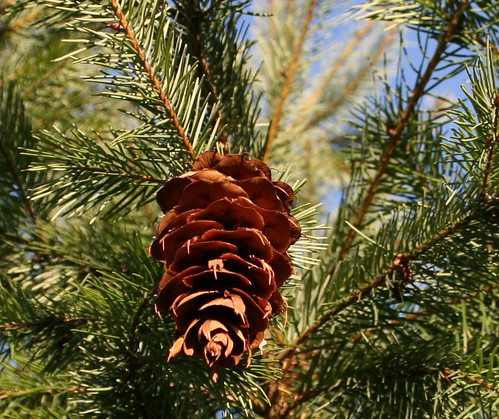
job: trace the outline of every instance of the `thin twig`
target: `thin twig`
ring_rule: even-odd
[[[22,92],[23,96],[28,98],[33,96],[39,88],[43,88],[46,87],[50,80],[61,70],[66,67],[69,61],[63,60],[56,65],[50,68],[34,82],[29,86]]]
[[[118,4],[117,0],[111,0],[111,4],[115,14],[124,30],[128,39],[131,43],[133,48],[138,54],[142,64],[162,102],[174,126],[181,138],[191,158],[195,159],[195,151],[188,137],[187,136],[184,128],[180,122],[176,112],[173,107],[153,69],[143,49],[136,38],[134,32],[121,8]]]
[[[283,85],[280,96],[278,100],[272,121],[269,128],[268,139],[266,149],[264,154],[263,161],[268,162],[277,133],[282,115],[284,110],[284,106],[290,93],[292,84],[294,80],[295,74],[301,57],[302,51],[317,3],[317,0],[311,0],[307,12],[302,28],[301,33],[294,51],[294,53],[286,73],[286,78]]]
[[[2,42],[5,35],[17,32],[21,27],[27,26],[41,15],[44,9],[38,9],[23,17],[11,23],[11,22],[0,31],[0,43]],[[5,8],[10,6],[10,4],[5,4],[4,7],[0,8],[0,15],[5,13]]]
[[[311,325],[291,344],[289,348],[276,357],[276,360],[282,362],[282,372],[284,377],[290,371],[296,362],[296,358],[299,346],[328,321],[344,310],[361,300],[368,295],[379,286],[385,283],[387,277],[391,276],[399,267],[395,262],[400,258],[396,257],[393,265],[375,278],[371,282],[361,289],[352,294],[342,301],[332,309],[326,312]],[[410,254],[403,254],[405,263],[416,259],[436,245],[466,225],[476,217],[477,213],[476,210],[454,224],[439,232],[428,241],[415,250]],[[279,388],[279,384],[284,387],[286,380],[282,380],[280,383],[271,385],[269,397],[273,400],[267,417],[272,418],[284,417],[279,413],[282,409],[284,394]],[[411,276],[407,276],[402,280],[407,282]]]
[[[371,281],[371,282],[345,299],[332,309],[325,313],[310,326],[291,344],[290,348],[280,354],[275,360],[282,362],[282,367],[284,377],[296,362],[299,346],[328,321],[341,312],[371,293],[372,291],[385,282],[386,278],[393,274],[398,269],[395,262],[391,267]],[[410,254],[404,254],[404,260],[408,262],[416,259],[446,238],[465,226],[474,219],[479,212],[475,210],[459,221],[438,233]],[[273,403],[269,411],[268,418],[273,418],[286,417],[281,415],[284,394],[278,388],[270,388],[274,392],[271,394]],[[410,277],[405,277],[406,282]],[[280,383],[284,386],[284,381]]]
[[[13,22],[13,24],[8,26],[7,31],[11,32],[15,32],[19,30],[21,28],[30,24],[43,14],[45,12],[45,8],[39,8],[41,9],[36,9],[30,13],[23,17]]]
[[[417,82],[412,92],[396,127],[389,130],[390,140],[380,160],[378,167],[363,201],[352,224],[354,228],[351,228],[344,242],[337,259],[330,269],[330,274],[333,274],[339,262],[343,261],[349,251],[356,236],[356,230],[359,227],[372,203],[380,185],[382,179],[385,174],[392,156],[396,148],[400,142],[403,131],[407,126],[412,115],[418,103],[425,93],[425,89],[442,57],[448,44],[450,43],[459,26],[461,15],[468,6],[469,0],[461,0],[459,6],[450,19],[444,35],[440,40],[434,53],[428,64],[425,72]]]
[[[474,38],[475,41],[481,46],[485,48],[490,48],[495,54],[499,54],[499,48],[497,48],[488,38],[486,41],[481,38],[479,37],[481,36],[476,35]]]

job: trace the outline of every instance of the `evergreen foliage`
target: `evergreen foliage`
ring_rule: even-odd
[[[5,418],[122,417],[165,418],[218,417],[309,418],[497,418],[499,409],[499,320],[498,316],[499,240],[499,38],[499,10],[495,2],[459,0],[338,2],[330,0],[263,1],[175,0],[0,0],[0,360],[0,411]],[[175,337],[172,316],[157,317],[153,306],[164,267],[148,254],[162,213],[153,199],[165,181],[189,170],[196,155],[215,148],[222,153],[243,153],[265,161],[273,170],[273,177],[292,184],[300,199],[291,212],[302,225],[302,237],[290,250],[297,272],[280,290],[287,299],[288,313],[272,319],[265,343],[248,368],[220,369],[218,382],[213,382],[204,360],[183,356],[165,362]],[[446,82],[455,76],[468,79],[462,90],[445,93]],[[418,55],[411,55],[407,38],[416,39]]]

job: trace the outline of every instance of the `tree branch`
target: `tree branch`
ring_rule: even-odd
[[[277,358],[280,362],[294,354],[297,350],[298,346],[304,342],[311,335],[332,318],[344,310],[371,293],[372,291],[385,282],[385,278],[391,275],[394,271],[398,269],[395,263],[389,268],[375,278],[368,284],[346,298],[333,308],[325,313],[311,325],[292,343],[292,347],[281,353]],[[430,249],[472,221],[477,214],[475,210],[467,216],[438,233],[427,242],[422,245],[411,253],[403,256],[406,261],[410,261],[415,260]]]
[[[326,312],[301,333],[301,335],[284,351],[276,357],[277,361],[282,362],[282,373],[284,377],[296,362],[297,355],[301,354],[298,350],[300,345],[302,344],[322,326],[331,319],[368,295],[379,286],[385,283],[387,277],[391,275],[396,271],[403,271],[407,266],[410,261],[415,260],[434,246],[471,222],[478,213],[478,210],[472,212],[465,217],[433,236],[432,238],[409,254],[400,254],[395,257],[392,266],[376,277],[372,281],[343,300],[333,308]],[[285,385],[286,381],[282,379],[280,383],[272,383],[270,387],[269,396],[272,402],[270,409],[267,418],[279,418],[283,403],[284,393],[279,387]],[[402,274],[400,287],[412,279],[412,274],[406,275]]]
[[[21,28],[25,26],[28,26],[34,21],[43,13],[43,9],[38,9],[12,23],[10,21],[5,27],[0,30],[0,44],[2,43],[4,36],[16,32]],[[11,1],[4,5],[0,9],[0,15],[3,15],[5,13],[5,9],[9,7],[15,1]]]
[[[182,140],[187,151],[192,159],[195,160],[195,151],[190,141],[185,132],[185,130],[179,120],[176,112],[170,102],[170,101],[162,87],[161,83],[154,72],[144,50],[143,50],[135,36],[134,32],[129,23],[121,8],[118,4],[117,0],[111,0],[111,4],[115,15],[118,19],[127,37],[131,43],[133,48],[137,53],[146,72],[166,110],[174,126]]]
[[[304,108],[308,109],[317,104],[324,93],[345,62],[351,55],[360,42],[369,34],[375,23],[374,21],[368,21],[363,27],[358,30],[354,36],[346,46],[341,54],[330,70],[317,87],[314,92],[310,95],[305,103]],[[369,62],[358,74],[354,81],[346,86],[345,91],[341,94],[327,106],[327,109],[319,113],[310,121],[305,126],[305,130],[314,125],[327,116],[350,94],[354,91],[369,69],[371,64],[377,59],[386,45],[386,38]],[[301,117],[297,117],[290,125],[289,131],[292,131],[295,127],[303,122]]]
[[[283,419],[293,417],[298,407],[304,403],[326,392],[331,392],[343,387],[357,386],[366,384],[367,380],[362,381],[354,381],[350,383],[340,383],[333,386],[325,386],[307,391],[301,394],[289,405],[282,409],[278,416],[273,416],[273,418],[281,418]],[[442,374],[446,380],[451,381],[453,380],[452,374],[457,378],[455,375],[457,370],[452,370],[448,368],[439,369],[431,368],[421,368],[416,370],[399,372],[389,375],[379,375],[370,379],[378,381],[395,380],[402,378],[406,378],[431,375],[438,375]],[[465,375],[464,373],[460,378],[479,385],[491,391],[499,392],[499,389],[493,385],[488,383],[483,380]]]
[[[382,179],[388,167],[391,158],[396,148],[400,142],[403,131],[407,126],[412,115],[418,103],[425,93],[425,89],[442,57],[448,44],[450,43],[453,37],[458,30],[462,14],[469,4],[469,0],[461,0],[458,7],[451,17],[448,25],[443,36],[440,40],[434,53],[428,64],[425,72],[417,82],[401,115],[396,127],[389,129],[389,133],[390,137],[389,142],[380,160],[378,167],[363,201],[352,224],[354,228],[351,228],[339,253],[337,260],[333,264],[330,270],[331,276],[334,272],[339,262],[343,261],[349,251],[356,236],[356,229],[359,227],[372,203],[380,185]]]
[[[346,46],[334,65],[315,91],[313,93],[306,102],[305,106],[309,107],[318,102],[319,99],[334,78],[340,70],[346,61],[353,53],[353,52],[360,42],[369,34],[375,23],[374,21],[367,21],[363,27],[359,29]]]
[[[376,277],[368,284],[346,298],[333,308],[325,313],[313,323],[291,344],[289,348],[276,357],[277,361],[282,362],[282,373],[284,377],[296,362],[297,355],[301,354],[298,350],[300,345],[304,343],[307,339],[328,321],[343,311],[370,294],[374,289],[386,282],[386,277],[390,276],[396,271],[402,271],[409,261],[415,260],[434,246],[471,222],[479,212],[473,211],[465,217],[438,233],[425,243],[416,249],[410,254],[403,254],[395,256],[392,266]],[[282,409],[284,393],[279,387],[279,384],[284,385],[287,380],[282,380],[281,383],[272,383],[269,394],[272,404],[268,413],[268,418],[277,418],[284,417],[279,414]],[[408,282],[412,279],[412,275],[402,275],[401,286]]]
[[[317,0],[311,0],[307,12],[298,42],[289,66],[286,72],[286,78],[283,85],[280,96],[278,100],[272,121],[269,128],[268,139],[266,148],[263,159],[264,162],[268,162],[272,149],[273,144],[276,138],[285,103],[290,93],[292,84],[294,80],[295,75],[301,56],[303,47],[312,19],[317,4]]]

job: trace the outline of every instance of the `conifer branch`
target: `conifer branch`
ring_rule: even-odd
[[[23,97],[27,97],[28,98],[36,92],[39,88],[43,88],[52,77],[67,66],[68,62],[69,61],[63,60],[53,67],[49,69],[40,77],[29,86],[25,89],[24,89],[22,93]],[[17,77],[11,76],[13,80]]]
[[[118,3],[117,0],[111,0],[111,4],[115,15],[119,21],[127,37],[131,43],[133,48],[137,53],[146,72],[166,110],[177,132],[181,138],[188,153],[193,160],[195,159],[195,151],[188,137],[187,136],[184,128],[180,122],[176,112],[170,102],[169,98],[168,98],[147,57],[145,52],[139,43],[131,26]]]
[[[436,306],[433,310],[429,311],[423,311],[415,313],[412,313],[404,317],[399,320],[391,320],[384,326],[388,327],[401,325],[403,321],[409,321],[422,318],[422,317],[434,314],[439,311],[442,307]],[[466,300],[469,300],[477,296],[480,292],[486,294],[498,287],[497,283],[492,285],[483,287],[481,291],[475,291],[460,298],[453,299],[448,303],[451,305],[457,305]],[[350,340],[357,340],[363,337],[363,336],[367,336],[382,330],[382,326],[378,327],[373,327],[363,331],[362,333],[357,333],[349,337]],[[300,354],[304,352],[301,350]]]
[[[304,353],[299,350],[299,345],[303,344],[306,340],[328,321],[357,302],[363,299],[379,286],[385,283],[387,277],[391,276],[395,271],[399,271],[401,263],[407,265],[410,261],[415,260],[440,242],[465,226],[474,219],[479,211],[474,211],[462,219],[438,233],[425,243],[416,249],[410,254],[400,254],[395,257],[392,266],[379,275],[364,287],[349,296],[333,308],[325,313],[313,323],[291,344],[289,348],[276,357],[277,361],[282,362],[282,374],[285,377],[295,363],[298,356]],[[270,393],[272,404],[269,413],[269,418],[285,417],[278,414],[283,401],[284,395],[278,384],[272,384]],[[402,282],[407,283],[412,279],[412,275],[402,275]],[[280,383],[281,386],[285,385],[286,379]],[[306,352],[311,350],[307,347]]]
[[[333,308],[325,313],[305,330],[292,344],[290,348],[280,354],[277,358],[280,362],[294,354],[300,345],[329,320],[344,310],[370,294],[373,290],[384,283],[386,278],[392,274],[398,269],[395,263],[398,259],[398,256],[394,261],[393,265],[384,272],[376,277],[367,285],[350,295]],[[465,226],[475,218],[477,211],[473,211],[465,217],[443,230],[409,254],[404,255],[405,261],[413,261],[448,237]]]
[[[446,48],[458,30],[462,15],[469,4],[469,0],[461,0],[458,7],[449,20],[449,22],[444,34],[440,40],[432,57],[428,63],[426,70],[417,82],[414,88],[395,128],[388,127],[389,141],[387,146],[380,160],[378,167],[369,187],[365,197],[352,224],[354,228],[350,229],[348,234],[340,251],[337,259],[332,265],[330,272],[330,276],[334,273],[339,262],[343,261],[350,249],[356,236],[356,229],[360,226],[372,203],[388,167],[391,158],[401,140],[402,134],[414,112],[418,103],[424,95],[426,87],[432,76],[444,53]]]
[[[33,11],[25,16],[12,23],[7,24],[4,28],[0,29],[0,44],[1,44],[5,35],[17,32],[21,27],[27,26],[35,20],[41,15],[43,11],[42,9],[38,9]],[[5,8],[7,8],[11,5],[8,4],[4,7],[0,7],[0,14],[5,14]]]
[[[365,382],[354,381],[350,383],[340,383],[333,386],[325,386],[307,391],[301,394],[290,404],[286,406],[276,415],[270,416],[274,419],[280,418],[284,419],[292,416],[302,404],[326,392],[332,392],[343,387],[363,385],[367,384]],[[438,375],[443,374],[444,378],[449,382],[454,379],[450,376],[455,373],[458,366],[457,366],[452,369],[447,368],[439,369],[426,368],[409,371],[399,372],[389,375],[381,375],[371,378],[370,381],[376,379],[380,381],[389,380],[396,380],[402,378],[414,377],[430,375]],[[477,384],[491,391],[499,392],[499,389],[493,385],[488,383],[483,380],[463,374],[461,378],[473,383]]]
[[[6,32],[15,32],[19,30],[21,28],[27,26],[40,17],[44,11],[44,10],[40,8],[33,11],[28,14],[22,18],[16,21],[11,25],[10,25],[6,28]]]
[[[478,44],[484,48],[488,48],[494,52],[495,54],[499,54],[499,48],[493,43],[489,40],[485,41],[477,35],[477,36],[474,37],[474,39]]]
[[[282,87],[280,96],[278,100],[272,121],[269,128],[268,139],[263,159],[264,162],[268,162],[272,149],[273,144],[275,140],[286,101],[290,93],[292,84],[294,80],[295,74],[301,57],[302,51],[312,19],[314,13],[317,6],[317,0],[311,0],[307,12],[298,41],[292,58],[286,72],[286,78]]]
[[[0,404],[8,416],[19,412],[36,417],[99,414],[141,418],[237,416],[276,418],[323,418],[351,416],[394,417],[436,411],[444,416],[493,415],[498,393],[497,345],[492,332],[498,321],[489,307],[499,289],[495,281],[497,207],[496,166],[498,154],[499,108],[491,52],[471,75],[473,90],[464,90],[472,106],[449,98],[449,110],[461,103],[464,111],[450,110],[455,117],[451,137],[443,142],[433,131],[448,127],[437,115],[444,111],[440,102],[425,111],[420,104],[444,78],[456,76],[482,49],[474,37],[494,40],[495,6],[463,0],[442,4],[371,0],[360,6],[379,22],[364,22],[358,33],[353,29],[330,67],[311,85],[301,76],[314,75],[324,57],[322,48],[307,48],[316,40],[336,42],[346,24],[328,2],[302,0],[299,11],[295,3],[267,0],[270,11],[279,9],[285,19],[272,19],[277,38],[252,51],[252,24],[267,27],[266,19],[244,17],[249,0],[111,0],[106,2],[59,0],[0,0],[14,5],[0,21],[12,26],[34,10],[44,12],[33,24],[19,28],[19,34],[37,38],[19,49],[0,33],[0,48],[8,59],[0,63],[1,72],[21,82],[30,97],[29,116],[43,127],[55,120],[56,134],[42,129],[33,137],[23,123],[25,111],[16,107],[19,95],[7,94],[2,107],[7,134],[17,128],[9,141],[0,145],[0,169],[4,191],[13,198],[1,203],[5,219],[0,224],[4,254],[0,340],[13,349],[22,346],[19,356],[4,356],[0,372]],[[340,187],[329,170],[337,159],[319,150],[336,140],[344,165],[354,164],[348,187],[359,194],[326,211],[348,221],[334,251],[303,280],[298,293],[294,276],[286,287],[290,306],[298,308],[288,328],[267,318],[279,301],[270,268],[284,278],[288,259],[263,250],[266,235],[245,240],[256,227],[229,235],[225,222],[265,226],[266,233],[276,227],[276,244],[288,225],[272,215],[266,191],[246,180],[219,190],[254,196],[257,220],[244,208],[236,213],[185,212],[186,218],[201,221],[178,232],[181,216],[164,231],[172,242],[156,246],[170,259],[172,248],[184,248],[169,273],[190,266],[173,291],[202,290],[182,306],[185,323],[214,314],[233,323],[241,320],[243,337],[256,336],[246,330],[266,328],[277,346],[266,349],[256,341],[245,349],[260,347],[250,368],[225,366],[214,384],[198,360],[187,357],[167,365],[161,322],[154,314],[159,266],[148,260],[141,232],[158,222],[151,195],[168,174],[182,177],[193,154],[213,147],[273,159],[276,154],[301,163],[288,174],[294,178],[313,173],[310,191],[320,195],[331,186]],[[375,30],[384,19],[418,32],[432,47],[412,69],[417,79],[408,86],[401,66],[394,81],[387,78],[377,120],[369,111],[371,100],[362,96],[371,61],[395,46],[404,51],[403,42],[391,44]],[[354,125],[374,142],[349,145],[335,126],[327,139],[321,123],[353,101],[367,110]],[[90,103],[79,99],[95,91],[91,83],[75,84],[75,73],[85,72],[83,65],[92,67],[85,80],[105,89],[105,95],[127,105],[110,129],[100,112],[107,102]],[[58,71],[56,83],[39,90],[46,78],[47,59],[54,56],[76,60],[74,71]],[[215,239],[223,235],[244,254],[242,261],[232,256],[221,269]],[[311,260],[315,244],[301,242],[288,252],[297,267]],[[249,55],[259,53],[269,78],[258,86]],[[262,136],[260,97],[271,97],[267,139]],[[293,210],[306,236],[315,227],[301,206]],[[226,285],[241,287],[242,304],[217,290]],[[201,355],[209,363],[218,342],[199,328],[209,341]],[[17,183],[23,188],[39,219],[33,223]],[[198,325],[188,328],[193,339],[175,342],[188,355]],[[77,286],[70,312],[60,310],[68,291]],[[294,89],[303,82],[311,87],[310,93],[296,101]],[[201,181],[190,197],[194,207],[206,189]],[[165,193],[165,206],[186,188],[182,179],[178,190]],[[69,42],[81,45],[76,51],[52,40],[66,35]],[[212,229],[195,243],[185,236],[206,228]],[[204,301],[220,293],[220,312]],[[244,257],[257,251],[262,270]],[[13,177],[1,153],[6,152],[20,182]],[[209,181],[217,175],[209,168],[198,173]],[[370,44],[370,57],[363,58],[362,43]],[[261,295],[273,292],[266,311]],[[374,220],[373,208],[381,208],[383,219]],[[174,340],[183,333],[184,325],[177,323]],[[352,83],[334,86],[340,75]],[[297,144],[285,139],[297,129]],[[167,300],[172,299],[172,289],[163,290]],[[172,332],[174,318],[163,323]],[[329,282],[340,275],[333,291]],[[302,122],[295,114],[307,110]],[[314,135],[303,135],[314,124]],[[341,265],[330,275],[332,263]],[[371,235],[361,232],[369,224]],[[219,220],[224,229],[212,228]],[[194,314],[198,302],[202,315]],[[376,36],[376,44],[364,41]]]

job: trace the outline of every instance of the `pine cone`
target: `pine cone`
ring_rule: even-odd
[[[292,262],[286,251],[300,237],[301,231],[298,222],[290,214],[291,204],[295,196],[291,187],[282,181],[272,182],[269,168],[261,160],[250,160],[241,155],[224,155],[210,151],[202,154],[194,164],[192,170],[167,182],[157,195],[157,200],[165,215],[158,228],[157,235],[150,249],[152,255],[167,266],[160,283],[156,306],[157,312],[170,312],[176,321],[176,340],[169,353],[169,359],[180,353],[204,357],[212,371],[212,378],[216,380],[216,366],[232,367],[238,364],[246,350],[250,365],[252,349],[259,346],[271,317],[284,311],[284,302],[278,289],[292,273]]]

